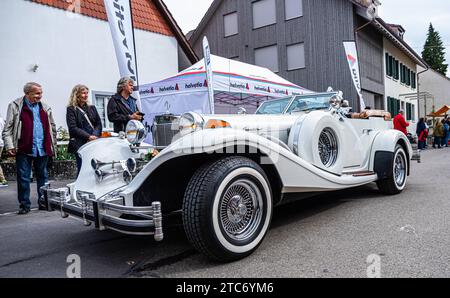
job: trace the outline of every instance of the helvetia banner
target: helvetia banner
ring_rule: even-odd
[[[346,55],[347,60],[349,65],[352,78],[360,99],[360,107],[361,111],[365,110],[366,106],[362,95],[361,82],[361,81],[358,56],[356,44],[354,41],[347,41],[349,42],[344,42],[344,44]]]
[[[129,0],[104,0],[106,10],[111,32],[116,54],[120,75],[122,77],[130,77],[137,83],[137,69],[136,58],[134,48],[133,30],[132,26],[131,9]],[[134,92],[133,97],[137,98],[140,107],[140,101],[139,92]]]

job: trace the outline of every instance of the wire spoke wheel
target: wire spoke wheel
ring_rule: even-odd
[[[338,144],[336,136],[334,132],[329,128],[325,128],[321,133],[319,139],[318,146],[319,156],[323,165],[329,168],[335,164],[338,156]]]
[[[262,219],[262,214],[261,210],[262,204],[262,195],[255,183],[247,179],[239,179],[230,185],[224,192],[219,207],[219,215],[220,223],[227,236],[236,241],[245,241],[254,235],[255,230],[259,227]]]
[[[401,187],[404,183],[406,175],[406,161],[403,154],[398,154],[395,159],[394,168],[394,176],[395,182],[397,185],[397,186]]]

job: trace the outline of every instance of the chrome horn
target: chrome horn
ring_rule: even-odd
[[[96,171],[105,166],[110,165],[114,168],[116,164],[121,165],[125,170],[125,168],[132,173],[134,173],[135,172],[137,167],[137,163],[135,159],[133,158],[129,158],[128,160],[120,161],[102,162],[96,159],[91,159],[91,164],[92,168]]]
[[[119,163],[114,161],[110,162],[102,162],[96,159],[92,159],[91,161],[91,165],[94,170],[98,170],[102,167],[108,165],[112,165],[113,169],[115,164],[117,164]]]
[[[117,175],[122,173],[122,177],[124,181],[128,184],[132,182],[133,177],[130,171],[128,170],[122,170],[124,171],[118,170],[114,170],[110,172],[106,172],[101,170],[96,170],[95,173],[96,177],[98,182],[102,182],[106,177]]]
[[[95,172],[96,177],[98,182],[101,182],[107,177],[115,175],[122,174],[123,179],[128,185],[133,179],[132,173],[136,172],[137,168],[137,161],[133,158],[129,158],[128,160],[124,160],[117,162],[118,161],[106,162],[102,162],[95,159],[91,159],[91,165]],[[112,165],[112,171],[106,171],[99,169],[102,167],[107,165]],[[120,165],[122,169],[116,169],[114,168],[116,164]]]

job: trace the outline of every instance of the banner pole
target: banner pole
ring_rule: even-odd
[[[131,24],[133,40],[133,45],[135,57],[136,73],[136,85],[138,85],[134,87],[138,90],[134,90],[138,92],[139,92],[139,82],[138,67],[138,63],[136,47],[135,31],[134,27],[133,14],[132,4],[132,0],[129,0],[130,12],[131,20]]]

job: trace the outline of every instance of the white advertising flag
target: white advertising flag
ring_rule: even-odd
[[[210,110],[211,114],[215,114],[215,107],[214,92],[213,85],[214,87],[213,76],[213,72],[211,62],[211,56],[209,44],[206,35],[203,40],[203,49],[205,64],[207,81],[209,98],[210,106]]]
[[[131,8],[129,0],[104,0],[106,10],[116,54],[120,75],[122,77],[131,77],[137,84],[137,66],[135,52],[132,23]],[[139,92],[135,91],[132,96],[138,100],[138,104],[140,108],[140,101]]]
[[[346,55],[347,60],[349,65],[352,78],[360,99],[360,107],[361,111],[365,110],[366,106],[362,95],[361,80],[360,73],[358,56],[356,44],[354,41],[347,41],[349,42],[344,42],[344,44]]]

